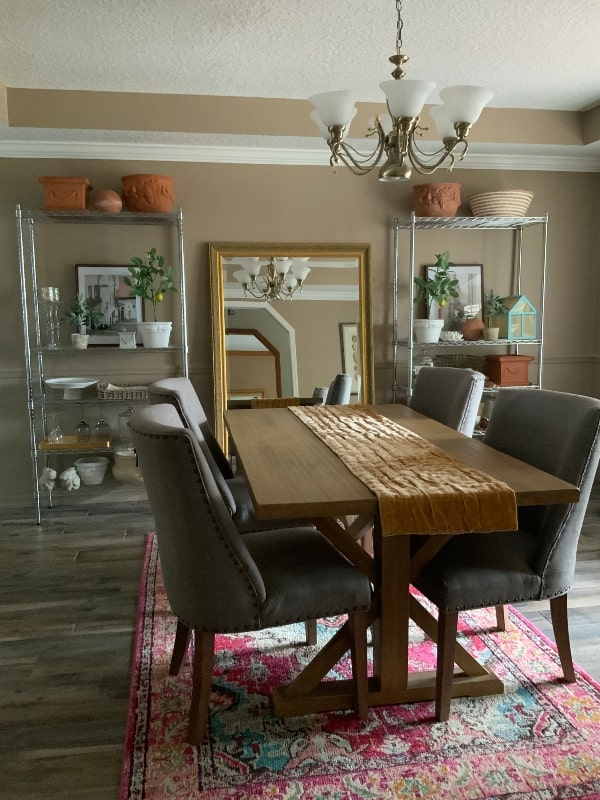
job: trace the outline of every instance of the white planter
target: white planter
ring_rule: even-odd
[[[97,485],[103,482],[108,465],[109,459],[105,457],[87,457],[74,460],[74,465],[76,470],[80,477],[82,483],[86,485]]]
[[[499,327],[486,327],[483,331],[483,339],[488,341],[495,340],[499,339]]]
[[[71,337],[72,346],[77,349],[87,349],[89,341],[89,334],[73,333]]]
[[[440,335],[445,321],[438,319],[418,319],[413,321],[413,329],[418,343],[435,343],[439,341]]]
[[[172,326],[172,322],[137,322],[137,329],[142,341],[143,346],[149,348],[161,348],[168,347]]]

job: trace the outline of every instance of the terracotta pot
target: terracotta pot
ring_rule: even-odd
[[[39,182],[43,184],[45,196],[44,211],[73,211],[86,210],[89,192],[93,188],[89,180],[84,177],[43,176],[39,178]]]
[[[461,326],[461,330],[464,339],[472,341],[481,339],[483,335],[483,331],[485,327],[483,321],[478,318],[471,318],[464,321]]]
[[[419,185],[413,186],[413,208],[417,216],[432,217],[454,217],[460,204],[460,190],[461,186],[459,183],[445,182]]]
[[[142,212],[166,213],[171,211],[174,201],[173,180],[172,176],[153,174],[136,174],[122,177],[123,193],[123,199],[129,211]]]
[[[96,193],[93,203],[95,209],[101,211],[109,213],[117,213],[121,211],[122,207],[122,200],[118,193],[112,190],[103,190]]]

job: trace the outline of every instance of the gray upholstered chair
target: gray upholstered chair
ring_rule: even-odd
[[[325,402],[326,405],[344,405],[350,402],[352,379],[350,375],[341,373],[336,375],[329,387]]]
[[[243,476],[234,476],[231,467],[212,430],[200,401],[191,381],[185,377],[175,377],[156,381],[148,386],[148,394],[151,404],[169,403],[176,408],[184,425],[191,430],[200,446],[235,525],[241,533],[267,529],[277,529],[297,524],[286,520],[261,520],[257,518],[246,480]],[[316,645],[316,622],[307,619],[306,626],[306,640],[308,644]]]
[[[501,611],[505,603],[549,599],[554,633],[564,675],[567,681],[575,681],[568,628],[567,595],[574,574],[578,539],[600,455],[600,399],[544,390],[502,389],[498,394],[484,441],[488,445],[580,487],[580,499],[577,503],[519,508],[519,531],[459,535],[450,540],[414,581],[414,585],[439,608],[436,707],[436,715],[441,721],[449,716],[458,612],[464,610],[494,606]]]
[[[472,436],[484,387],[485,377],[482,373],[469,369],[450,367],[422,367],[418,373],[409,405],[413,409],[450,427],[468,436]]]
[[[363,718],[367,713],[366,613],[371,603],[371,585],[366,575],[351,564],[312,526],[240,534],[234,525],[196,437],[184,425],[176,409],[170,403],[143,407],[129,423],[154,518],[165,587],[171,608],[178,620],[170,674],[178,674],[193,632],[194,637],[193,682],[188,740],[194,744],[206,738],[213,664],[215,634],[251,631],[311,619],[348,613],[352,640],[352,658],[356,713]]]
[[[252,531],[272,527],[280,528],[285,526],[285,522],[277,519],[271,523],[257,519],[246,481],[243,476],[235,476],[227,459],[213,432],[198,396],[190,380],[185,377],[175,377],[156,381],[148,386],[148,395],[151,404],[168,403],[174,405],[185,425],[193,432],[201,447],[236,526],[242,532]]]

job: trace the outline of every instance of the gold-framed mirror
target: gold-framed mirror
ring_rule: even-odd
[[[353,375],[351,403],[374,403],[374,381],[368,244],[209,242],[213,344],[214,416],[215,433],[222,446],[227,446],[223,412],[229,407],[242,405],[257,397],[310,397],[317,386],[327,387],[336,374],[345,372]],[[294,291],[290,299],[265,299],[266,273],[270,262],[279,274],[287,270],[281,292]],[[252,273],[258,273],[255,284],[247,282]],[[297,278],[304,275],[307,267],[309,271],[299,287]]]

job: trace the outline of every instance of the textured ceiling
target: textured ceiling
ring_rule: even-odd
[[[111,0],[0,0],[0,81],[10,88],[43,88],[296,98],[333,88],[355,88],[361,101],[381,101],[379,81],[389,79],[388,57],[395,48],[395,2],[387,0]],[[429,79],[441,86],[457,83],[477,83],[494,91],[493,107],[581,110],[600,104],[600,0],[464,0],[455,4],[431,0],[404,0],[404,50],[409,56],[408,77]]]

